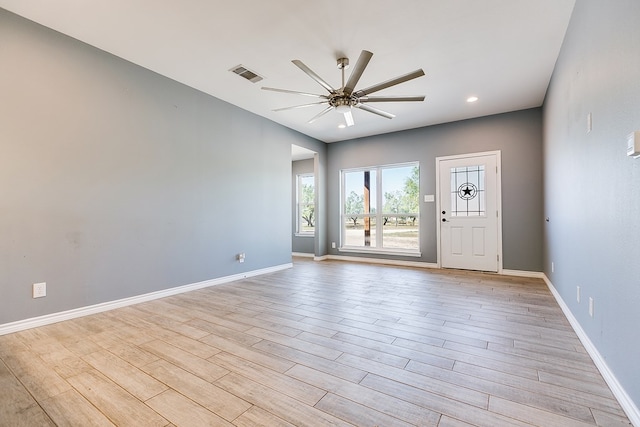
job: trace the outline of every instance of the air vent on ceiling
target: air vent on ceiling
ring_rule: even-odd
[[[239,65],[229,70],[236,74],[246,79],[253,83],[255,83],[263,79],[263,78],[256,73],[252,71],[241,65]]]

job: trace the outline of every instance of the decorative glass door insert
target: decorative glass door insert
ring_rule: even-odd
[[[451,208],[450,215],[455,217],[486,216],[485,165],[472,165],[474,166],[454,167],[450,169],[451,195]]]

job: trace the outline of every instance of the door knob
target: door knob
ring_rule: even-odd
[[[447,222],[447,219],[446,218],[442,218],[442,222]]]
[[[445,212],[443,209],[442,214],[446,214],[446,210]]]

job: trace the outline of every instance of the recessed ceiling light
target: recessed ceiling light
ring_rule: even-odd
[[[472,103],[478,101],[479,98],[475,96],[472,96],[468,97],[466,101],[469,103]]]
[[[341,123],[341,124],[338,125],[338,128],[342,129],[346,127],[346,125]]]

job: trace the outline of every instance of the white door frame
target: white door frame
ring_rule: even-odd
[[[502,274],[503,270],[502,230],[501,183],[501,150],[491,151],[436,157],[436,212],[437,248],[437,264],[438,268],[442,268],[441,257],[441,217],[440,213],[442,210],[441,204],[440,183],[440,167],[441,161],[461,159],[492,155],[496,156],[497,171],[496,188],[497,231],[498,245],[497,243],[498,263],[498,274]]]

